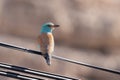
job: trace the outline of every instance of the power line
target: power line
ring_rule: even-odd
[[[17,79],[26,80],[45,80],[43,79],[37,78],[24,75],[21,75],[21,74],[9,71],[6,71],[0,70],[0,75],[13,78]]]
[[[80,62],[73,60],[61,57],[53,55],[52,57],[55,59],[68,62],[80,65],[92,68],[104,71],[116,74],[120,75],[120,71],[118,71],[114,70],[101,67],[96,66],[89,64],[81,62]],[[20,47],[13,45],[5,43],[0,42],[0,46],[10,48],[17,50],[18,50],[31,53],[39,55],[41,55],[41,52],[33,50],[28,49],[21,47]]]
[[[38,51],[33,50],[22,47],[9,44],[1,42],[0,41],[0,46],[13,49],[25,52],[32,53],[39,55],[42,55],[42,53]]]
[[[104,71],[116,74],[120,75],[120,71],[118,71],[114,70],[101,67],[100,67],[93,65],[81,62],[80,62],[73,60],[72,60],[65,58],[53,55],[52,57],[56,59],[68,62],[80,65],[92,68]]]
[[[77,80],[79,79],[71,78],[67,77],[55,74],[41,71],[35,70],[28,68],[17,66],[4,63],[0,63],[0,68],[7,69],[15,71],[18,71],[23,73],[27,73],[32,75],[46,77],[51,79],[62,80]]]

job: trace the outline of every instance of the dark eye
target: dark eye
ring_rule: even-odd
[[[51,27],[51,25],[46,25],[49,27]]]

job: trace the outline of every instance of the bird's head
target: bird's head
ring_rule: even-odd
[[[53,22],[50,22],[43,24],[40,32],[43,33],[50,33],[57,27],[58,27],[60,26],[52,23]]]

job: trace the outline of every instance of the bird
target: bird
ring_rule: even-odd
[[[51,22],[46,22],[48,23],[44,23],[41,28],[40,31],[40,33],[38,37],[38,42],[40,49],[40,50],[42,54],[42,55],[46,61],[47,64],[50,65],[51,65],[51,57],[54,50],[54,40],[53,33],[52,33],[54,29],[60,26],[60,25],[55,24]]]

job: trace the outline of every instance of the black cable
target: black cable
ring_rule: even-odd
[[[42,53],[38,51],[33,50],[22,47],[9,44],[1,42],[0,41],[0,46],[9,48],[21,51],[25,52],[32,53],[39,55],[42,55]]]
[[[12,70],[17,71],[24,73],[26,73],[39,76],[45,77],[58,80],[78,80],[78,79],[66,77],[64,76],[54,74],[46,72],[35,70],[28,68],[17,66],[4,63],[0,63],[0,68]]]
[[[96,66],[89,64],[81,62],[80,62],[73,60],[72,60],[65,58],[53,55],[52,57],[55,59],[56,59],[68,62],[80,65],[92,68],[104,71],[116,74],[120,75],[120,71],[113,70],[109,69]],[[32,53],[34,54],[41,55],[41,52],[37,51],[24,48],[16,46],[15,46],[5,43],[0,42],[0,46],[10,48],[17,50],[19,50]]]
[[[13,78],[23,80],[45,80],[43,79],[37,78],[24,75],[22,75],[18,73],[7,71],[0,70],[0,75]]]
[[[77,62],[79,61],[72,60],[65,58],[53,55],[52,57],[56,59],[68,62],[80,65],[92,68],[104,71],[116,74],[120,75],[120,71],[118,71],[114,70],[101,67],[99,67],[94,65],[88,64],[81,62]]]

